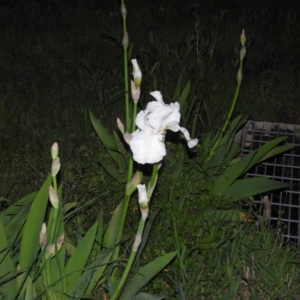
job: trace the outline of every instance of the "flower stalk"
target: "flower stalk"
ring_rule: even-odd
[[[237,84],[233,100],[231,104],[231,106],[224,123],[221,129],[219,136],[217,140],[214,144],[209,154],[207,161],[209,161],[214,154],[218,146],[221,139],[225,133],[228,127],[229,123],[231,119],[236,106],[239,94],[242,81],[242,76],[243,64],[244,58],[246,54],[246,49],[245,45],[246,41],[245,31],[243,29],[240,39],[241,46],[240,54],[239,67],[237,75]]]
[[[57,179],[57,175],[59,171],[61,166],[60,159],[58,155],[59,151],[58,144],[54,143],[51,148],[52,165],[51,167],[52,185],[49,186],[49,199],[52,206],[52,210],[50,216],[53,215],[49,219],[49,228],[47,229],[46,225],[47,224],[43,223],[40,235],[40,244],[43,250],[43,263],[45,266],[44,271],[45,285],[47,289],[47,293],[51,299],[54,297],[53,292],[51,288],[51,266],[50,261],[53,256],[55,256],[56,252],[60,250],[61,247],[64,242],[65,235],[64,232],[56,242],[56,231],[59,209],[60,205],[58,193]],[[47,240],[47,232],[49,229],[50,235]]]
[[[130,128],[130,113],[129,96],[129,92],[128,73],[128,63],[127,65],[128,59],[128,51],[127,53],[129,43],[129,39],[127,30],[126,19],[127,12],[126,10],[126,6],[124,2],[124,0],[122,0],[121,3],[121,11],[123,23],[123,39],[122,44],[123,42],[123,55],[124,75],[124,82],[125,102],[125,127],[127,132]]]
[[[141,213],[141,217],[135,238],[130,255],[128,260],[124,271],[116,289],[115,290],[110,300],[117,300],[122,290],[126,283],[127,278],[131,270],[133,264],[142,239],[144,229],[145,225],[148,215],[149,211],[149,207],[148,203],[149,203],[154,190],[158,175],[158,171],[160,166],[161,165],[155,164],[153,166],[152,173],[149,185],[148,191],[146,190],[145,185],[137,185],[139,193],[138,198],[139,196],[139,202]]]
[[[179,110],[180,106],[178,102],[169,104],[164,104],[160,91],[155,91],[150,94],[157,100],[149,102],[145,110],[137,113],[137,108],[141,93],[142,72],[136,59],[131,60],[133,68],[133,80],[131,80],[131,95],[133,103],[129,103],[128,76],[127,53],[129,41],[126,26],[126,8],[123,0],[121,1],[121,12],[123,20],[123,42],[125,90],[125,107],[126,113],[125,127],[118,118],[117,123],[119,129],[123,135],[124,139],[129,145],[133,155],[129,158],[126,189],[121,208],[121,215],[118,224],[118,229],[114,252],[112,256],[112,261],[117,261],[119,257],[121,244],[130,197],[137,188],[139,195],[139,202],[141,213],[141,217],[133,246],[124,271],[119,281],[116,273],[117,269],[113,265],[108,274],[112,286],[113,293],[110,300],[117,300],[125,284],[133,264],[142,239],[145,223],[148,217],[149,211],[148,203],[150,200],[156,184],[160,162],[166,154],[165,143],[165,138],[166,130],[171,130],[175,132],[181,131],[185,137],[190,148],[197,145],[199,139],[191,139],[188,130],[179,126],[180,116]],[[133,160],[139,164],[153,164],[152,174],[147,190],[145,185],[140,184],[143,173],[138,171],[133,176]]]

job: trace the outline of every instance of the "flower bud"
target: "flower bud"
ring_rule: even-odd
[[[141,205],[140,207],[141,214],[142,216],[142,220],[145,221],[148,217],[149,212],[149,208],[148,207],[145,209],[141,208]]]
[[[126,18],[127,10],[126,12],[126,7],[123,3],[121,6],[121,13],[124,20]]]
[[[246,47],[244,46],[243,45],[240,51],[240,60],[243,60],[246,54]]]
[[[117,124],[118,128],[123,135],[124,133],[124,126],[120,119],[118,117],[117,119]]]
[[[58,156],[57,156],[53,162],[52,161],[51,173],[52,177],[55,177],[58,173],[60,169],[60,160]]]
[[[52,205],[55,209],[58,209],[59,205],[59,199],[57,194],[54,189],[52,185],[49,188],[49,195],[50,201]]]
[[[44,248],[46,246],[47,242],[46,224],[47,223],[43,223],[42,226],[40,233],[39,239],[39,243],[42,248]]]
[[[134,102],[137,103],[139,100],[141,92],[140,87],[136,88],[136,87],[133,81],[131,79],[131,95]]]
[[[242,33],[240,37],[240,42],[242,46],[244,46],[246,42],[246,38],[244,29],[243,28]]]
[[[123,48],[126,49],[128,47],[129,43],[129,39],[127,31],[124,33],[124,35],[122,41]]]
[[[56,248],[58,252],[61,248],[64,242],[65,237],[65,233],[62,233],[62,234],[57,241],[56,245],[54,244],[48,245],[46,249],[45,257],[46,259],[50,258],[54,256],[56,252]]]
[[[127,132],[126,131],[123,135],[123,137],[126,143],[129,144],[133,137],[132,135]]]
[[[149,200],[145,184],[139,184],[137,185],[138,191],[138,199],[141,210],[142,208],[143,210],[148,208],[148,204]]]
[[[140,245],[141,241],[141,234],[137,234],[135,238],[133,246],[132,251],[137,252],[138,249]]]
[[[58,147],[58,143],[56,142],[52,145],[51,150],[51,154],[52,160],[55,160],[58,155],[59,150]]]
[[[141,86],[142,77],[142,73],[140,68],[138,64],[136,59],[132,59],[131,61],[133,66],[133,75],[135,87],[138,88]]]

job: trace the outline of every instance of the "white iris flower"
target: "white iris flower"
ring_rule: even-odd
[[[196,146],[198,142],[198,139],[191,139],[188,131],[184,128],[179,126],[180,118],[180,106],[178,102],[169,104],[165,104],[159,91],[149,93],[157,100],[149,102],[145,110],[139,112],[136,118],[136,124],[138,128],[135,132],[132,133],[129,140],[129,144],[133,154],[133,159],[137,162],[141,164],[147,163],[152,164],[161,161],[166,154],[166,150],[164,140],[166,129],[175,132],[181,131],[188,142],[189,149]]]

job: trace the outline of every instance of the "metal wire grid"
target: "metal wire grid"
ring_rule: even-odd
[[[247,173],[247,177],[267,177],[279,181],[289,183],[289,188],[262,195],[255,199],[261,214],[264,213],[269,205],[269,222],[272,224],[279,224],[282,232],[282,236],[285,240],[300,243],[300,152],[300,126],[296,125],[277,123],[248,121],[244,128],[237,134],[236,139],[239,142],[242,149],[242,156],[258,148],[268,141],[269,141],[281,136],[286,136],[286,144],[294,144],[294,149],[287,153],[268,160],[254,167]]]

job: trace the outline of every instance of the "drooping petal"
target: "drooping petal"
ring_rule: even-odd
[[[188,147],[191,148],[195,147],[198,143],[199,142],[197,138],[193,139],[192,139],[188,141]]]
[[[149,163],[150,164],[156,163],[162,160],[165,155],[166,155],[166,151],[164,141],[164,136],[161,132],[157,134],[152,131],[146,130],[138,130],[132,133],[132,138],[129,144],[131,149],[133,153],[133,159],[137,162],[141,164]]]
[[[179,126],[179,130],[183,133],[185,137],[188,142],[188,147],[191,148],[192,148],[198,144],[198,139],[192,139],[191,140],[190,135],[187,129],[184,128]]]

